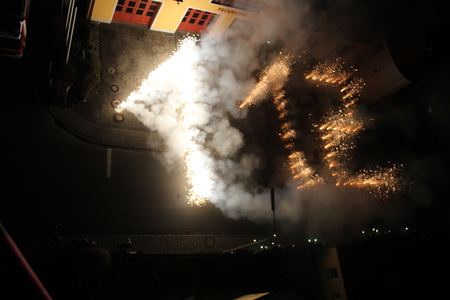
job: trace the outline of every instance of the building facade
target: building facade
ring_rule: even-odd
[[[239,28],[245,27],[247,32],[251,32],[251,29],[256,30],[259,20],[261,11],[267,8],[269,0],[191,0],[187,1],[165,0],[154,1],[150,0],[92,0],[91,2],[89,15],[91,20],[109,24],[113,21],[126,22],[144,25],[153,30],[171,34],[178,30],[199,33],[207,33],[215,37],[219,37],[224,34],[227,29],[237,32]]]
[[[103,23],[122,22],[146,26],[151,30],[171,35],[178,31],[205,34],[213,38],[238,38],[247,40],[253,44],[257,45],[272,38],[282,38],[285,50],[295,52],[307,49],[309,56],[318,61],[322,61],[339,57],[349,65],[353,65],[358,72],[357,76],[363,78],[368,85],[361,96],[363,100],[374,104],[382,101],[410,83],[398,70],[388,48],[383,39],[376,41],[357,41],[338,36],[331,31],[317,29],[321,23],[327,23],[319,13],[311,11],[306,15],[297,17],[308,19],[314,24],[313,29],[302,28],[291,24],[283,17],[291,13],[285,10],[282,0],[129,0],[90,0],[88,14],[90,20]],[[270,37],[268,33],[277,31],[278,37]]]

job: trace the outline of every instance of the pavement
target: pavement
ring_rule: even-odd
[[[84,99],[72,106],[64,105],[62,98],[56,102],[49,103],[48,108],[55,118],[67,129],[84,140],[109,147],[120,147],[144,150],[163,150],[150,147],[148,141],[152,138],[156,138],[134,115],[124,110],[119,116],[115,110],[115,106],[122,101],[126,100],[129,94],[138,88],[143,80],[164,61],[168,59],[176,48],[178,39],[184,34],[166,35],[160,32],[150,31],[148,27],[130,24],[114,22],[110,24],[99,23],[100,75],[100,84]],[[71,93],[70,87],[67,92],[70,99]]]

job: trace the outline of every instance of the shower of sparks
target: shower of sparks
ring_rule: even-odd
[[[209,159],[209,153],[197,139],[201,134],[201,130],[197,124],[196,109],[199,101],[196,76],[195,71],[196,63],[199,58],[196,49],[197,38],[189,36],[179,42],[177,49],[170,58],[161,64],[158,68],[151,72],[146,80],[144,80],[138,90],[130,94],[126,101],[122,103],[116,110],[121,112],[124,108],[137,115],[142,113],[141,109],[163,101],[170,101],[166,99],[162,100],[154,96],[162,92],[166,94],[168,98],[175,98],[176,102],[174,111],[177,115],[177,125],[181,133],[179,143],[184,146],[185,176],[189,185],[188,190],[187,200],[191,205],[202,206],[209,202],[209,198],[213,191],[213,174],[210,168]]]
[[[353,107],[358,101],[359,94],[363,89],[366,83],[360,78],[356,78],[355,73],[357,71],[347,67],[343,61],[339,58],[331,62],[328,61],[318,64],[306,78],[313,80],[318,80],[334,87],[340,91],[342,95],[341,102],[343,107],[329,115],[319,127],[324,151],[324,158],[325,164],[336,181],[336,186],[350,186],[367,191],[374,196],[378,198],[387,198],[387,197],[403,188],[403,183],[399,175],[402,166],[395,166],[375,169],[365,169],[360,171],[354,176],[349,175],[348,164],[351,158],[351,154],[355,147],[354,140],[358,133],[364,129],[364,124],[365,120],[356,117],[356,113]]]
[[[261,80],[257,84],[240,106],[241,108],[255,101],[260,100],[267,96],[270,92],[273,98],[273,102],[276,108],[281,125],[280,137],[289,153],[287,157],[287,167],[291,173],[292,177],[296,181],[298,189],[307,187],[311,187],[318,184],[323,183],[323,179],[315,173],[314,169],[308,165],[307,161],[303,153],[295,148],[296,132],[288,118],[287,101],[285,97],[284,85],[287,81],[291,71],[292,57],[281,52],[279,56],[274,63],[264,70]]]
[[[365,84],[364,80],[355,76],[357,71],[346,65],[341,58],[338,58],[333,61],[327,61],[317,64],[313,69],[311,73],[306,76],[306,79],[309,79],[333,86],[340,90],[342,97],[341,99],[344,107],[349,107],[353,105],[358,101],[359,93],[363,90]]]
[[[346,186],[350,186],[358,188],[368,192],[375,197],[381,199],[386,199],[393,194],[398,191],[404,188],[404,184],[399,175],[404,166],[395,164],[391,167],[389,167],[374,169],[365,169],[358,172],[355,176],[351,178],[342,185]]]
[[[289,55],[284,55],[280,52],[281,56],[272,63],[264,72],[261,79],[252,90],[248,96],[244,100],[238,108],[242,108],[256,101],[264,99],[271,90],[274,89],[281,90],[287,80],[290,73],[291,59],[292,57]]]
[[[345,110],[339,110],[325,119],[325,122],[319,127],[319,131],[321,134],[322,145],[324,152],[324,162],[330,171],[331,175],[336,179],[337,185],[348,176],[347,165],[351,158],[351,154],[355,147],[353,140],[355,136],[363,127],[363,120],[355,118],[355,113],[353,109],[346,108]]]
[[[358,133],[363,130],[366,121],[357,116],[354,106],[359,99],[359,95],[366,83],[360,78],[356,78],[356,70],[349,67],[340,59],[332,61],[326,61],[315,66],[311,73],[306,76],[307,79],[317,81],[335,88],[341,93],[341,107],[324,118],[322,124],[316,126],[320,135],[324,152],[323,161],[335,183],[336,187],[347,186],[363,190],[378,198],[385,198],[402,189],[403,183],[399,175],[402,166],[393,165],[389,167],[359,170],[355,176],[351,175],[348,166],[356,146],[355,139]],[[265,69],[260,80],[239,107],[242,108],[271,94],[281,122],[280,137],[289,153],[287,157],[287,166],[298,185],[297,189],[311,188],[325,182],[307,162],[304,154],[296,148],[295,141],[297,134],[292,124],[289,120],[288,103],[283,89],[291,70],[291,60],[289,55],[281,55],[272,65]]]

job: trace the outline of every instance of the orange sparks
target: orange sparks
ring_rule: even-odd
[[[291,70],[291,55],[281,55],[267,68],[264,71],[260,81],[256,85],[250,93],[244,100],[240,105],[239,108],[243,108],[253,102],[261,100],[266,97],[269,91],[277,90],[281,90],[287,80]]]

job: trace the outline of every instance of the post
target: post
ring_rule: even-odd
[[[67,48],[66,65],[67,65],[69,57],[71,45],[72,41],[73,33],[75,25],[77,12],[77,7],[75,7],[75,10],[73,14],[73,18],[71,26],[70,31],[69,43]]]

